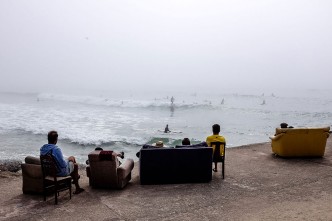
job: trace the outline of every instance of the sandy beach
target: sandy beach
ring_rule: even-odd
[[[271,143],[256,144],[227,149],[226,170],[226,177],[222,181],[220,173],[213,173],[213,178],[210,183],[163,185],[139,185],[138,164],[136,163],[133,172],[133,179],[124,190],[93,189],[89,187],[85,171],[81,170],[81,177],[80,184],[86,191],[78,195],[74,195],[70,201],[68,192],[60,193],[59,204],[54,206],[54,198],[50,197],[45,203],[42,196],[36,195],[26,195],[22,193],[22,177],[20,173],[0,172],[0,220],[61,220],[70,218],[70,220],[331,220],[332,214],[332,178],[331,174],[332,164],[332,143],[329,137],[324,157],[312,159],[285,159],[274,156],[271,151]]]

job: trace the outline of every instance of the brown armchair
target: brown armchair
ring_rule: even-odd
[[[134,166],[134,162],[131,158],[126,160],[120,165],[115,152],[109,151],[92,151],[88,156],[89,161],[89,165],[86,169],[87,175],[89,178],[89,185],[93,187],[100,188],[116,188],[120,189],[124,188],[131,179],[131,172]]]
[[[25,159],[25,163],[21,164],[22,171],[23,181],[22,189],[23,193],[43,193],[43,177],[40,159],[35,157],[29,156],[28,155]]]

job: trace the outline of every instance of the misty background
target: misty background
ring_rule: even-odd
[[[291,90],[295,88],[312,89],[330,89],[331,82],[332,38],[332,2],[328,0],[287,0],[256,0],[248,1],[244,0],[204,1],[182,0],[155,1],[151,0],[131,1],[113,1],[61,0],[53,1],[31,0],[1,0],[0,5],[0,91],[35,92],[68,92],[78,90],[138,90],[183,89],[194,90],[215,87],[221,90],[237,90],[252,89]]]

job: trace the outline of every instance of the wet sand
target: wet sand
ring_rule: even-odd
[[[54,206],[54,198],[49,197],[45,203],[42,196],[36,195],[26,195],[22,193],[22,178],[20,173],[0,172],[0,220],[61,220],[65,219],[78,220],[228,220],[332,220],[332,141],[329,137],[324,157],[311,159],[285,159],[274,156],[271,151],[271,143],[266,143],[249,145],[235,148],[227,149],[226,168],[225,180],[221,179],[221,172],[213,173],[213,180],[209,183],[162,185],[139,185],[139,179],[137,162],[133,171],[133,179],[124,190],[93,189],[89,187],[85,171],[81,170],[81,185],[86,191],[69,199],[69,194],[65,192],[60,193],[59,204]]]

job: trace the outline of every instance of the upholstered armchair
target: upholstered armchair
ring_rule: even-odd
[[[96,188],[116,188],[120,189],[124,188],[131,179],[131,172],[134,166],[134,161],[131,159],[127,159],[120,165],[119,161],[115,152],[109,151],[93,151],[88,155],[89,163],[86,169],[89,180],[89,185]]]
[[[21,163],[23,182],[22,189],[23,193],[43,193],[43,177],[40,159],[35,157],[29,156],[28,155],[25,159],[25,163]]]

